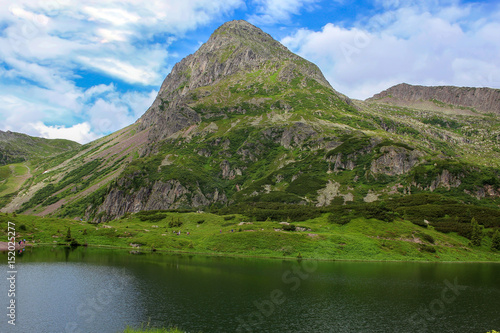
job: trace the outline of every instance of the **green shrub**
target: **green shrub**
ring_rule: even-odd
[[[315,193],[322,188],[326,186],[327,180],[321,179],[314,175],[301,175],[288,186],[287,191],[293,194],[300,196],[304,196],[308,194]]]
[[[434,244],[435,240],[432,236],[424,233],[420,233],[419,235],[420,237],[421,238],[426,241],[432,244]]]
[[[420,250],[423,251],[431,253],[435,253],[436,251],[435,247],[428,245],[424,244],[420,244]]]
[[[46,200],[42,202],[42,206],[48,206],[55,203],[59,201],[61,199],[57,196],[52,196],[46,199]]]
[[[322,214],[322,210],[316,207],[312,206],[299,205],[265,202],[258,202],[254,203],[241,203],[231,206],[222,208],[216,211],[219,215],[234,214],[239,214],[244,215],[250,218],[253,218],[257,221],[264,221],[269,218],[274,221],[283,221],[287,220],[296,221],[303,221],[317,217]]]
[[[183,223],[180,219],[178,219],[175,221],[172,219],[168,224],[168,225],[170,228],[174,228],[175,226],[175,228],[180,227],[184,224]]]
[[[497,230],[496,230],[492,237],[491,249],[494,250],[500,250],[500,232]]]
[[[339,215],[334,213],[330,213],[328,217],[328,221],[331,223],[335,223],[337,224],[344,225],[350,222],[351,220],[351,216],[347,215]]]
[[[304,200],[296,194],[294,194],[281,191],[272,191],[270,192],[257,195],[246,198],[246,201],[259,202],[273,202],[282,203],[295,204],[299,203]]]

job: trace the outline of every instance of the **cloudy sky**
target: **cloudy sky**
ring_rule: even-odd
[[[198,48],[218,26],[232,19],[245,19],[263,29],[296,53],[317,64],[335,89],[353,98],[364,99],[395,84],[403,82],[414,84],[500,87],[500,4],[496,1],[381,0],[363,1],[336,0],[124,0],[17,0],[0,2],[0,130],[9,130],[49,138],[64,138],[85,143],[124,127],[138,119],[152,103],[163,80],[175,63]]]

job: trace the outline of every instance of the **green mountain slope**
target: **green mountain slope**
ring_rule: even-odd
[[[64,152],[76,149],[80,146],[78,143],[67,140],[57,139],[54,140],[28,136],[24,134],[7,131],[7,132],[0,131],[0,207],[4,206],[17,196],[18,191],[21,187],[31,176],[31,168],[47,159]]]
[[[499,227],[500,180],[499,117],[495,112],[446,112],[400,104],[388,104],[375,99],[355,101],[335,91],[315,65],[297,56],[259,29],[243,21],[232,21],[221,26],[198,51],[179,62],[165,80],[154,103],[137,123],[113,134],[41,163],[32,171],[33,176],[2,210],[31,214],[76,217],[99,222],[146,210],[201,209],[222,213],[241,214],[260,220],[305,220],[329,213],[341,223],[358,218],[390,221],[400,218],[425,226],[427,221],[441,230],[458,232],[470,237],[470,221],[473,216],[486,227]]]
[[[8,131],[6,132],[0,131],[0,165],[4,165],[13,163],[17,163],[36,158],[45,158],[69,150],[74,149],[81,145],[72,141],[60,139],[47,139],[29,136],[25,134],[17,133]]]

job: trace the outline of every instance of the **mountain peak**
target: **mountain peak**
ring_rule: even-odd
[[[261,53],[267,56],[286,56],[284,57],[296,56],[287,49],[287,48],[259,28],[243,20],[236,20],[227,22],[215,30],[205,45],[211,48],[223,48],[229,45],[243,45],[257,53]]]
[[[155,102],[139,121],[141,129],[151,128],[150,140],[155,141],[162,140],[182,129],[212,117],[227,116],[231,113],[266,112],[275,108],[284,108],[288,111],[293,109],[290,102],[297,94],[301,94],[305,100],[323,99],[317,103],[309,103],[313,106],[327,103],[331,105],[344,105],[351,102],[348,98],[336,92],[330,85],[317,66],[295,54],[262,30],[245,21],[240,20],[227,22],[214,31],[208,40],[193,54],[186,57],[176,64],[164,81]],[[333,100],[341,100],[339,104]]]
[[[218,28],[212,33],[211,37],[219,35],[229,34],[237,36],[247,37],[254,34],[260,35],[264,35],[270,37],[267,33],[264,32],[259,28],[255,26],[244,20],[232,20],[234,21],[229,21],[225,23]]]

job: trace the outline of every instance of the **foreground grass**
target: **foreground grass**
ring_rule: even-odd
[[[68,227],[72,237],[80,244],[126,248],[137,251],[161,250],[178,252],[284,258],[309,258],[329,260],[387,260],[410,261],[500,261],[500,253],[490,251],[491,238],[485,235],[481,247],[469,247],[469,240],[454,233],[446,234],[401,220],[387,223],[374,219],[357,218],[344,226],[328,222],[327,214],[304,222],[293,223],[303,231],[284,231],[285,226],[277,221],[250,222],[242,215],[221,216],[208,213],[170,213],[162,213],[162,219],[157,221],[142,221],[134,215],[107,223],[96,225],[81,221],[21,215],[12,215],[0,214],[0,235],[6,233],[8,221],[15,222],[17,238],[24,239],[35,244],[65,244]]]

